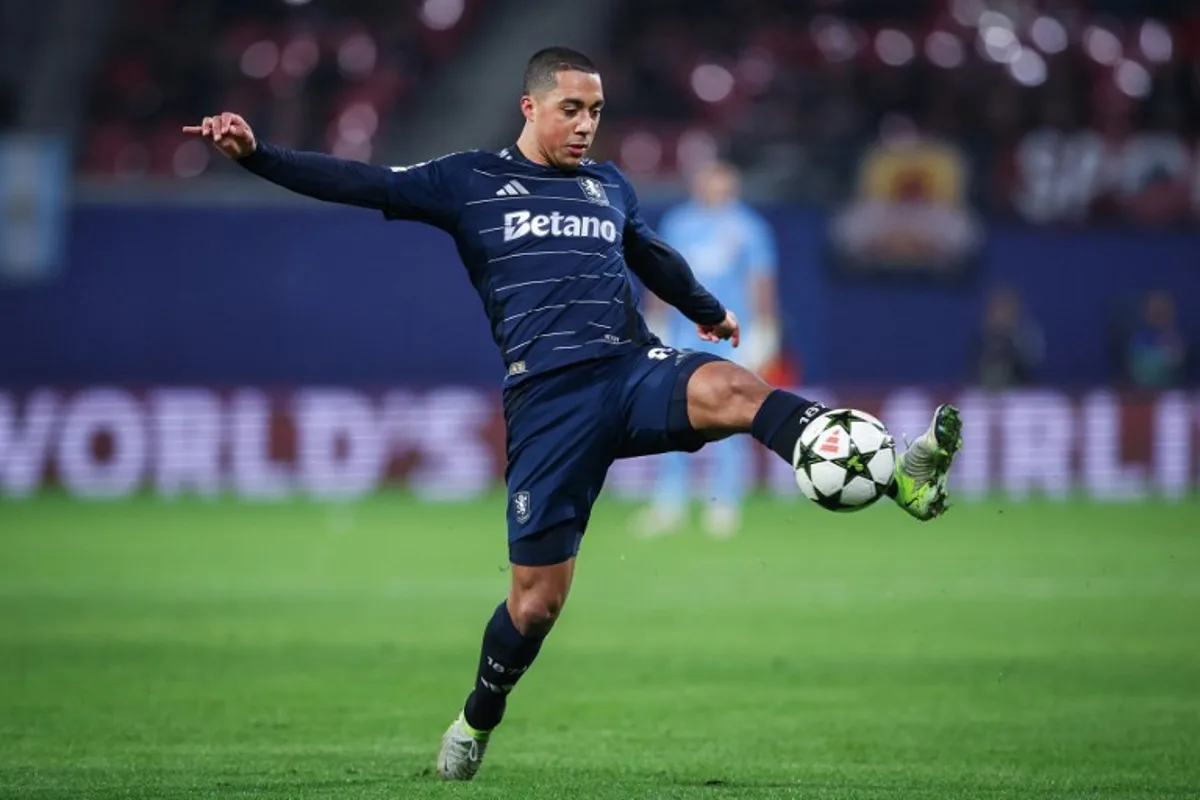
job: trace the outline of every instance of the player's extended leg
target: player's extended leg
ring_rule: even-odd
[[[792,463],[796,443],[805,425],[826,409],[824,405],[771,387],[751,372],[731,362],[719,361],[701,365],[690,378],[687,388],[687,409],[690,426],[710,441],[737,433],[750,433],[787,462]],[[942,405],[937,410],[929,429],[910,446],[897,462],[893,498],[909,514],[921,520],[928,520],[941,514],[946,508],[946,477],[954,455],[961,446],[961,422],[954,406]]]
[[[513,563],[509,596],[495,610],[485,629],[474,688],[467,699],[463,710],[444,735],[437,762],[439,776],[449,780],[471,780],[479,769],[491,734],[503,717],[509,694],[534,661],[565,603],[574,574],[575,559],[572,555],[556,563],[525,565]],[[570,541],[573,537],[559,535],[560,531],[552,529],[524,546],[529,562],[552,561],[571,551],[550,552],[556,542]],[[573,519],[566,526],[578,526]]]

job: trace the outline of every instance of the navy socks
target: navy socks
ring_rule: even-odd
[[[793,461],[795,446],[801,432],[810,421],[828,409],[824,404],[812,401],[778,389],[767,396],[752,422],[751,435],[776,453],[790,465]]]
[[[498,725],[504,714],[508,694],[535,659],[545,637],[525,637],[517,630],[508,611],[506,602],[501,602],[485,629],[475,687],[467,699],[464,711],[466,722],[472,728],[482,731],[490,730]]]

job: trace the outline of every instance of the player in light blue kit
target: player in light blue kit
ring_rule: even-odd
[[[736,351],[725,342],[709,343],[696,341],[693,324],[677,310],[659,302],[650,304],[651,314],[657,318],[668,344],[718,354],[757,373],[777,350],[779,330],[775,295],[776,247],[773,234],[766,220],[740,200],[740,177],[734,167],[721,161],[703,166],[692,179],[692,198],[668,211],[659,225],[660,235],[687,259],[697,277],[739,315],[746,333],[744,346]],[[709,534],[720,539],[735,535],[740,527],[742,502],[752,470],[751,442],[743,438],[731,437],[709,445],[712,456],[704,498],[708,501],[703,524]],[[651,506],[634,518],[632,528],[637,535],[656,536],[674,532],[684,523],[687,514],[692,476],[697,461],[674,451],[660,456],[660,472]]]

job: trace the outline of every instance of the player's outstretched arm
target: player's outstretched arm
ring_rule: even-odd
[[[389,208],[389,191],[392,173],[389,168],[334,157],[323,154],[297,151],[273,146],[257,140],[251,126],[239,115],[226,111],[218,115],[205,117],[200,125],[183,127],[183,133],[208,139],[224,154],[255,174],[292,191],[321,200],[382,210]]]

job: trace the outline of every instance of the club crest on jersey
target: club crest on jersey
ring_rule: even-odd
[[[586,177],[581,177],[577,180],[587,200],[599,205],[608,206],[609,202],[605,189],[602,183],[594,178]]]
[[[519,491],[513,495],[512,499],[516,521],[522,524],[528,522],[531,516],[531,499],[528,491]]]

